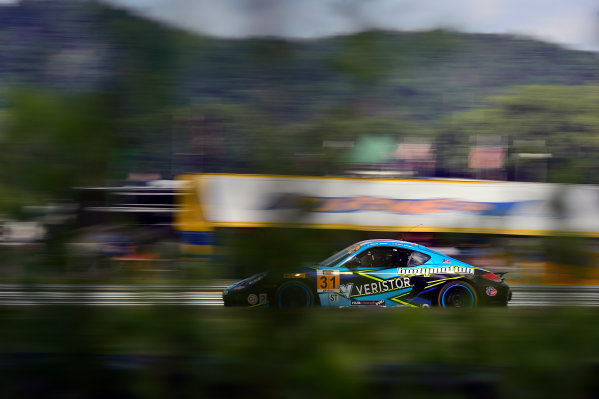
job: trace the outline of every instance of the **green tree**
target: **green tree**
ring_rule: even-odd
[[[0,138],[3,150],[0,160],[0,181],[5,193],[2,199],[4,207],[15,211],[19,205],[42,203],[50,199],[58,199],[65,196],[72,187],[79,185],[102,184],[106,175],[107,167],[106,160],[114,139],[111,134],[111,122],[106,116],[107,105],[101,97],[93,95],[61,95],[46,91],[26,89],[15,89],[8,92],[9,108],[6,113]]]
[[[439,130],[440,145],[451,149],[445,160],[445,166],[452,168],[466,168],[467,157],[463,155],[470,137],[478,135],[495,135],[508,137],[510,145],[510,166],[515,167],[516,153],[528,151],[526,148],[518,148],[514,145],[524,141],[540,143],[543,151],[550,154],[547,178],[549,182],[582,183],[599,183],[596,154],[599,149],[599,86],[594,85],[576,86],[536,86],[511,87],[504,95],[489,97],[484,108],[453,114],[442,120]]]

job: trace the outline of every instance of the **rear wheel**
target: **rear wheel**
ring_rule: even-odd
[[[446,308],[450,308],[454,307],[459,308],[472,308],[476,306],[477,302],[477,294],[473,287],[469,283],[462,281],[453,281],[445,284],[439,292],[437,304],[441,307]]]
[[[284,283],[278,288],[275,296],[277,308],[300,308],[313,306],[315,301],[315,297],[312,289],[302,282],[296,281],[289,281]]]

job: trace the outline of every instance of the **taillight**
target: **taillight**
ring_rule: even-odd
[[[491,272],[489,272],[482,274],[481,277],[491,281],[497,282],[501,282],[502,281],[500,277],[495,274]]]

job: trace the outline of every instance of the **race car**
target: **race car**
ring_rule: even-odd
[[[322,306],[331,307],[388,307],[393,306],[416,307],[427,307],[436,306],[445,308],[458,307],[470,308],[482,305],[506,306],[511,297],[511,291],[503,277],[483,268],[476,267],[417,244],[398,240],[377,239],[358,242],[347,247],[316,265],[287,272],[263,272],[240,281],[226,288],[223,292],[224,306],[274,307],[278,308]]]

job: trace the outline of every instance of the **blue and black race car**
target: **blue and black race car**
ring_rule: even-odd
[[[483,305],[506,306],[511,297],[511,291],[504,279],[488,270],[473,266],[417,244],[395,240],[378,239],[358,242],[340,251],[316,265],[285,273],[261,273],[238,282],[226,288],[223,293],[224,305],[250,306],[254,307],[267,306],[282,308],[290,307],[330,306],[337,307],[407,306],[412,307],[473,307]]]

